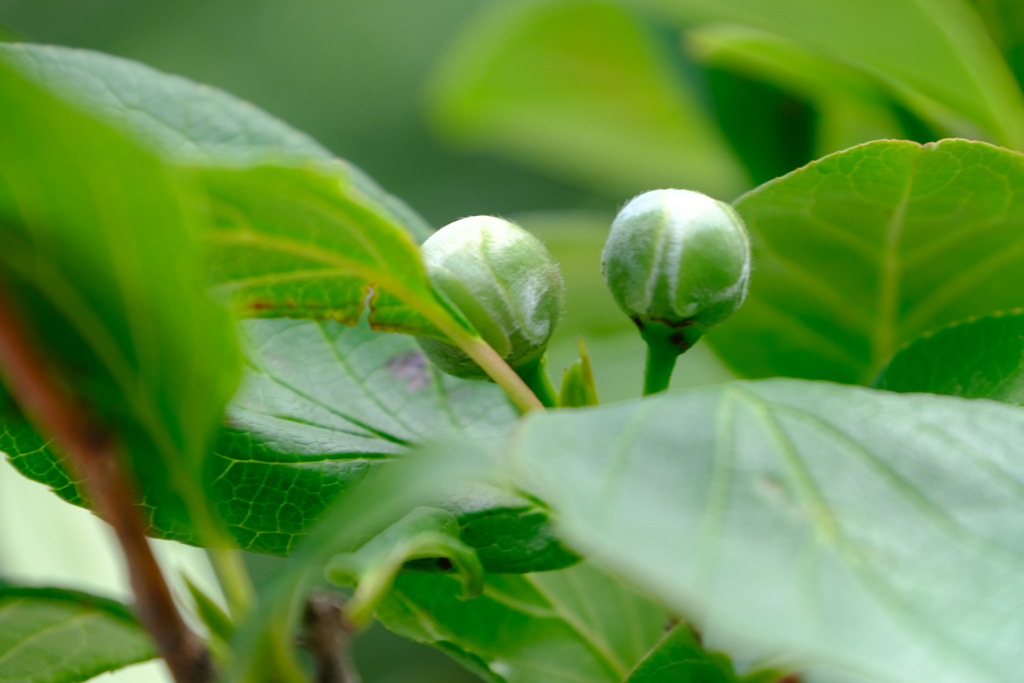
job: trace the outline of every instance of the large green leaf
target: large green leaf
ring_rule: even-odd
[[[219,511],[243,548],[284,555],[330,504],[358,486],[372,470],[382,468],[414,444],[449,433],[473,439],[494,439],[506,434],[517,414],[505,396],[494,384],[456,379],[434,369],[411,338],[372,332],[364,324],[352,329],[332,322],[280,321],[252,321],[242,326],[249,368],[242,386],[228,410],[228,425],[220,434],[212,463],[213,491]],[[483,485],[467,485],[454,489],[445,506],[460,521],[463,541],[475,548],[489,571],[519,572],[563,566],[576,560],[554,540],[542,511],[526,500]]]
[[[31,334],[68,388],[125,447],[145,493],[143,502],[150,524],[167,530],[172,537],[191,537],[195,513],[205,516],[197,473],[223,409],[238,380],[239,357],[228,314],[206,296],[194,233],[195,220],[178,177],[118,132],[73,109],[31,85],[0,63],[0,226],[0,270],[8,295],[18,306]],[[11,438],[28,438],[30,447],[11,449],[14,464],[37,471],[39,443],[18,420],[5,426],[5,449]],[[67,489],[66,478],[54,483]]]
[[[611,3],[590,0],[559,2],[514,0],[490,4],[479,18],[469,25],[437,69],[431,91],[434,118],[449,136],[467,145],[490,149],[621,196],[665,186],[692,187],[722,196],[732,196],[746,184],[741,168],[697,99],[679,79],[670,58],[649,29],[629,13]]]
[[[794,40],[823,55],[860,68],[895,86],[910,104],[927,116],[943,118],[948,125],[961,129],[956,134],[984,138],[1024,150],[1024,98],[1014,78],[972,7],[962,0],[891,0],[867,3],[862,0],[833,0],[829,2],[808,2],[804,0],[777,0],[768,4],[761,0],[620,0],[625,4],[654,10],[683,26],[692,22],[726,22],[754,27]]]
[[[588,563],[560,571],[513,576],[488,575],[481,597],[460,601],[461,585],[455,578],[441,575],[406,574],[399,577],[376,615],[388,628],[405,637],[437,646],[489,681],[505,683],[610,683],[622,681],[629,671],[660,638],[667,617],[661,608]]]
[[[1016,313],[986,317],[954,325],[917,340],[899,352],[873,383],[879,388],[897,392],[926,392],[970,398],[988,398],[1019,406],[1024,405],[1024,313]]]
[[[312,140],[256,108],[225,93],[121,59],[95,53],[26,45],[0,47],[0,55],[54,92],[132,135],[136,140],[173,161],[208,170],[200,172],[212,199],[213,218],[219,229],[211,236],[215,282],[231,293],[231,300],[243,315],[335,318],[352,324],[359,318],[370,287],[374,291],[372,321],[384,328],[441,336],[435,321],[454,323],[431,293],[414,244],[429,233],[429,228],[405,205],[388,195],[349,163],[335,159]]]
[[[123,604],[79,592],[47,588],[29,588],[0,585],[0,683],[76,683],[125,666],[155,658],[156,650],[149,636]]]
[[[21,44],[0,46],[0,54],[12,67],[94,115],[128,132],[141,144],[159,152],[163,157],[190,164],[272,161],[300,163],[316,160],[331,161],[331,153],[312,139],[251,104],[218,89],[166,74],[139,63],[96,52],[47,46]],[[358,169],[344,161],[336,160],[336,170],[353,189],[372,201],[395,222],[403,226],[419,239],[426,238],[431,228],[401,201],[385,192]]]
[[[878,141],[832,155],[759,188],[741,198],[735,205],[751,232],[755,269],[747,302],[732,319],[708,336],[721,357],[738,372],[753,377],[781,375],[867,384],[903,344],[951,322],[1024,305],[1024,156],[982,143],[950,140],[924,146],[902,141]]]
[[[410,337],[371,331],[365,323],[352,328],[329,321],[253,320],[240,324],[247,369],[207,463],[211,500],[239,546],[250,551],[286,555],[332,503],[348,497],[372,471],[385,467],[413,445],[448,433],[472,439],[500,438],[508,432],[518,413],[495,385],[458,379],[436,371]],[[557,568],[574,562],[576,557],[563,550],[549,529],[546,514],[532,502],[483,484],[453,486],[442,505],[459,520],[463,541],[475,549],[490,571],[520,572]],[[10,420],[0,435],[0,449],[12,454],[12,462],[26,475],[53,487],[61,497],[82,504],[72,481],[32,431]],[[155,536],[176,538],[174,527],[165,524],[166,512],[158,506],[153,512]]]
[[[835,665],[884,681],[905,683],[1002,682],[1016,679],[1024,640],[1024,608],[1016,597],[1024,590],[1024,460],[1020,459],[1024,412],[995,402],[925,395],[903,395],[824,383],[775,379],[665,395],[612,406],[554,412],[527,418],[511,447],[510,460],[524,488],[549,504],[558,529],[574,547],[614,568],[683,613],[718,646],[758,645],[762,651],[800,662]]]
[[[210,199],[212,227],[209,234],[215,291],[227,295],[240,315],[267,317],[331,318],[352,325],[361,318],[366,302],[370,304],[370,324],[379,329],[432,336],[447,341],[456,334],[468,335],[467,327],[457,319],[432,290],[413,237],[352,185],[339,164],[320,164],[305,167],[265,166],[205,170],[200,173]]]

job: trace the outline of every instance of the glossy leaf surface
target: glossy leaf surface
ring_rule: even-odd
[[[378,618],[394,633],[439,647],[487,680],[508,683],[556,683],[571,682],[618,683],[660,638],[666,616],[660,608],[593,566],[585,564],[565,570],[514,576],[487,575],[482,596],[468,601],[459,601],[460,582],[448,576],[407,574],[397,577],[393,590],[378,609]]]
[[[1024,589],[1024,504],[1020,486],[1024,473],[1018,447],[1024,437],[1024,412],[998,403],[925,395],[905,395],[805,381],[768,380],[672,394],[622,404],[528,417],[512,448],[512,465],[520,469],[523,488],[549,503],[557,526],[573,547],[609,565],[677,609],[720,648],[753,643],[766,654],[846,668],[878,681],[951,683],[968,680],[983,683],[1014,680],[1024,635],[1024,608],[1014,597]]]
[[[0,46],[0,54],[12,67],[76,105],[133,136],[138,143],[160,153],[162,157],[191,165],[275,161],[296,164],[315,160],[332,161],[333,155],[310,137],[249,103],[218,89],[159,71],[143,64],[101,53],[50,46],[18,44]],[[340,173],[349,183],[420,240],[431,232],[431,228],[401,201],[384,191],[358,169],[344,161],[335,160]]]
[[[434,117],[445,132],[464,144],[491,149],[623,197],[657,187],[686,187],[731,197],[745,185],[744,173],[697,99],[679,79],[669,55],[649,29],[630,13],[608,2],[533,2],[494,2],[468,26],[437,70],[432,89]]]
[[[987,398],[1019,406],[1024,405],[1024,314],[1017,313],[981,318],[948,327],[915,341],[898,353],[875,381],[878,388],[896,392],[924,392],[973,398]]]
[[[196,473],[227,400],[237,384],[240,362],[228,314],[207,297],[194,232],[195,221],[178,178],[159,161],[114,130],[60,103],[0,64],[0,196],[0,269],[8,295],[19,307],[26,326],[71,392],[90,406],[98,423],[126,448],[144,492],[149,524],[165,529],[172,537],[192,537],[191,515],[203,507]],[[3,430],[7,438],[28,438],[29,447],[12,449],[13,462],[23,470],[47,476],[50,465],[38,460],[40,442],[17,419]],[[57,474],[54,485],[67,489],[67,478]]]
[[[1012,74],[987,33],[980,18],[967,3],[954,0],[929,1],[903,0],[869,3],[858,0],[836,0],[826,3],[785,0],[768,3],[758,0],[628,0],[630,5],[658,11],[681,26],[697,21],[747,25],[789,38],[837,61],[857,66],[895,86],[910,105],[959,129],[955,134],[981,137],[1019,149],[1024,148],[1024,98]]]
[[[25,588],[0,585],[0,683],[76,683],[125,666],[155,658],[156,650],[149,636],[133,617],[126,606],[116,602],[78,592],[47,588]]]
[[[449,337],[437,327],[467,331],[433,292],[421,262],[416,242],[407,230],[384,215],[346,177],[340,164],[322,164],[304,167],[267,166],[205,170],[200,174],[210,199],[212,229],[206,234],[211,246],[214,291],[229,298],[239,315],[257,317],[329,318],[355,325],[369,300],[371,324],[379,329],[429,335],[445,340]]]
[[[904,343],[952,322],[1019,306],[1024,300],[1024,233],[1019,229],[1024,217],[1024,156],[982,143],[951,140],[923,146],[908,142],[877,141],[832,155],[750,192],[735,203],[751,232],[754,266],[749,296],[740,311],[726,324],[707,336],[722,358],[739,373],[756,377],[779,375],[867,384]]]

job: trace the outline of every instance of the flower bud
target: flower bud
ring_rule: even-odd
[[[668,344],[681,353],[694,344],[707,329],[723,322],[742,304],[747,292],[751,261],[749,239],[742,220],[732,207],[698,192],[671,189],[652,191],[639,195],[626,204],[615,218],[602,255],[602,267],[605,280],[619,306],[637,325],[648,343]]]
[[[443,227],[426,240],[421,247],[423,261],[431,284],[458,308],[484,339],[510,366],[517,370],[539,362],[561,313],[564,300],[563,284],[556,262],[538,239],[513,223],[495,217],[477,216],[462,219]],[[471,379],[487,379],[487,374],[458,347],[430,338],[418,338],[419,342],[429,359],[443,371],[456,376]]]

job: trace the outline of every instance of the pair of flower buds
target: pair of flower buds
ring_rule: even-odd
[[[750,272],[750,243],[742,221],[732,207],[700,193],[682,190],[656,190],[634,197],[616,216],[601,258],[604,278],[620,308],[633,320],[649,347],[648,372],[654,355],[668,363],[668,376],[677,356],[692,346],[708,329],[726,320],[744,301]],[[537,238],[510,222],[495,217],[483,216],[462,219],[441,229],[423,243],[422,254],[430,282],[469,320],[488,344],[519,374],[535,373],[562,310],[565,292],[557,263]],[[432,339],[419,340],[430,360],[447,373],[464,378],[485,379],[487,374],[457,347]],[[667,376],[645,389],[645,394],[667,387]]]

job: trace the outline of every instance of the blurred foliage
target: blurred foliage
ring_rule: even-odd
[[[29,41],[95,49],[140,61],[165,71],[214,85],[250,101],[313,136],[332,151],[362,168],[389,190],[402,197],[437,227],[465,215],[580,206],[612,209],[617,201],[534,174],[502,161],[442,146],[430,135],[420,115],[421,84],[432,65],[466,16],[485,3],[480,0],[432,0],[428,3],[399,0],[356,1],[188,0],[168,4],[152,0],[47,0],[0,0],[0,21]]]

